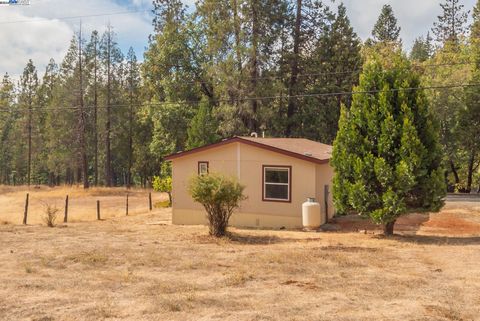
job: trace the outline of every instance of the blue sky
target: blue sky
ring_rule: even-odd
[[[148,42],[148,36],[152,31],[150,10],[152,9],[151,0],[31,0],[31,6],[0,7],[0,39],[2,59],[0,59],[0,74],[8,72],[14,76],[20,74],[29,58],[33,59],[41,73],[51,57],[60,62],[68,47],[69,42],[74,32],[78,31],[79,19],[61,20],[55,18],[108,13],[115,13],[136,10],[141,10],[133,14],[129,14],[82,18],[83,31],[88,34],[92,29],[104,30],[107,23],[111,23],[118,35],[118,42],[124,52],[131,46],[136,50],[138,58],[142,60],[143,52]],[[440,11],[439,0],[344,0],[349,16],[356,31],[362,39],[367,39],[382,7],[386,3],[391,4],[402,28],[401,35],[406,49],[410,48],[413,41],[418,36],[425,35],[432,25]],[[460,0],[470,10],[477,0]],[[195,0],[185,0],[191,8]],[[28,22],[33,19],[42,19],[42,21]],[[339,5],[337,0],[331,6]],[[326,3],[332,3],[332,0],[325,0]]]

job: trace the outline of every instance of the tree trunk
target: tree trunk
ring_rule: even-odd
[[[131,189],[131,179],[132,175],[131,172],[133,161],[133,80],[131,76],[130,79],[130,85],[129,100],[130,104],[129,109],[129,141],[128,162],[128,167],[126,179],[126,183],[127,189]]]
[[[468,164],[467,184],[466,189],[466,193],[470,193],[472,189],[473,177],[476,150],[474,149],[472,149],[469,159]]]
[[[292,137],[292,130],[294,126],[293,118],[296,111],[296,102],[293,96],[296,94],[296,90],[298,78],[299,69],[298,64],[300,49],[300,37],[302,18],[302,0],[297,0],[296,17],[294,35],[294,42],[293,55],[291,63],[291,75],[289,83],[288,93],[289,97],[288,99],[287,114],[287,123],[285,133],[285,137]]]
[[[449,160],[450,167],[455,179],[455,183],[457,186],[460,182],[459,176],[456,168],[453,161],[450,158],[450,162]]]
[[[30,186],[31,182],[31,169],[32,149],[32,111],[33,113],[32,107],[32,103],[31,99],[29,99],[28,116],[28,149],[27,170],[27,185]]]
[[[388,223],[387,222],[384,226],[384,234],[385,236],[389,236],[393,235],[394,231],[394,226],[396,222],[396,220],[393,221]]]
[[[94,82],[93,86],[94,96],[94,148],[94,185],[98,187],[98,130],[98,104],[97,81],[97,44],[95,41],[94,50]]]
[[[257,9],[258,0],[253,0],[251,9],[252,19],[252,44],[251,69],[250,73],[251,81],[251,88],[250,92],[253,97],[257,96],[258,69],[258,37],[259,33],[258,18],[258,7]],[[258,107],[258,101],[255,99],[251,99],[251,114],[248,118],[248,127],[249,131],[254,132],[258,131],[257,115]]]
[[[79,135],[80,145],[81,161],[83,184],[83,189],[89,189],[88,172],[88,160],[87,156],[86,135],[86,113],[84,104],[83,93],[83,78],[82,55],[82,41],[81,26],[80,24],[79,41],[79,84],[80,88],[79,92],[80,96],[79,98],[80,106],[79,117],[80,115],[79,124]]]
[[[108,188],[112,186],[112,180],[111,157],[111,143],[110,139],[111,125],[111,72],[110,68],[111,52],[110,53],[111,47],[111,43],[110,26],[108,30],[107,57],[107,99],[106,114],[107,112],[106,119],[105,128],[106,132],[105,143],[106,152],[105,169],[105,184]]]

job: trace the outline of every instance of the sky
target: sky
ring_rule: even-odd
[[[148,36],[152,31],[151,0],[30,0],[30,5],[0,6],[0,74],[8,73],[16,77],[20,75],[28,59],[32,59],[41,76],[50,58],[54,58],[59,63],[65,54],[73,34],[79,30],[79,24],[81,19],[83,32],[88,35],[92,30],[96,29],[102,32],[108,23],[112,25],[118,36],[118,43],[125,53],[131,45],[135,50],[140,61],[148,41]],[[424,35],[430,30],[440,11],[439,0],[344,0],[350,18],[356,32],[364,40],[368,38],[380,12],[382,6],[387,3],[392,6],[401,28],[401,36],[406,49],[410,48],[415,38]],[[467,9],[472,9],[477,0],[461,0]],[[94,17],[63,19],[57,18],[85,16],[86,15],[98,15]],[[192,8],[195,0],[185,0],[186,4]],[[331,6],[336,6],[340,0],[336,0]],[[134,11],[134,13],[124,13]]]

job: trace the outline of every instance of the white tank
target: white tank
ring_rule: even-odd
[[[306,202],[302,204],[302,215],[303,227],[306,229],[318,229],[322,223],[320,204],[315,202],[315,198],[308,198]]]

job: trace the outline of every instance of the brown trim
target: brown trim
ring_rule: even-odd
[[[273,202],[288,203],[292,203],[292,185],[293,187],[292,180],[292,166],[290,165],[262,165],[262,171],[261,175],[262,179],[262,201],[265,202]],[[278,200],[266,199],[265,196],[265,168],[273,168],[288,169],[289,171],[289,199],[287,200]]]
[[[200,172],[200,164],[206,164],[207,166],[207,175],[209,172],[209,162],[207,161],[198,161],[197,167],[198,175],[202,174]]]
[[[327,159],[323,160],[301,154],[282,149],[268,145],[246,139],[239,137],[232,137],[234,138],[225,139],[219,142],[204,146],[193,149],[188,151],[180,152],[166,156],[165,160],[171,161],[171,160],[192,154],[204,151],[231,143],[238,142],[275,152],[295,158],[319,164],[327,164],[331,160]]]

